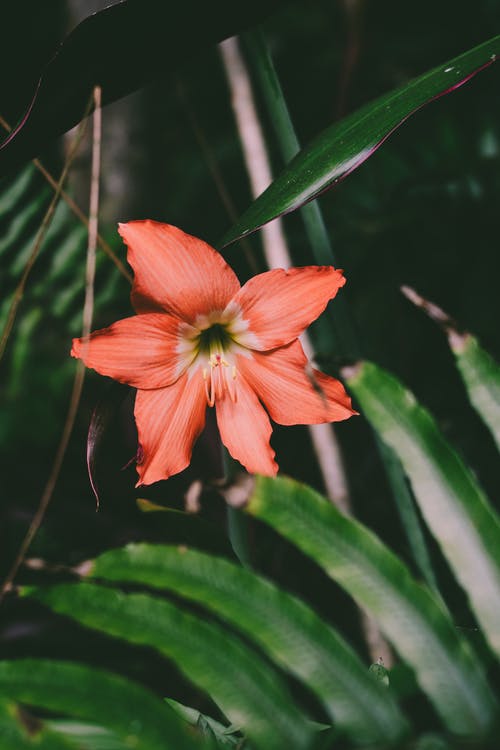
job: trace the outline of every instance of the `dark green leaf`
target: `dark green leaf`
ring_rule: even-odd
[[[439,66],[370,103],[341,121],[329,127],[299,153],[264,192],[251,205],[224,237],[221,244],[226,245],[250,233],[278,216],[294,211],[349,175],[376,151],[395,129],[425,104],[460,87],[477,73],[491,64],[500,53],[500,35]]]
[[[182,60],[260,20],[287,0],[257,0],[243,6],[230,0],[215,0],[209,4],[201,0],[185,0],[181,3],[166,3],[161,0],[122,0],[88,17],[74,29],[59,47],[42,74],[36,90],[26,91],[26,112],[17,126],[0,147],[0,173],[4,173],[36,155],[49,140],[70,129],[82,118],[95,84],[102,87],[103,103],[109,103],[142,86],[150,80],[176,68]],[[29,51],[21,38],[18,48]],[[2,30],[12,34],[13,30],[5,26]],[[12,61],[3,61],[6,66]]]

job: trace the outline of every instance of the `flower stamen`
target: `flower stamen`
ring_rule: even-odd
[[[204,381],[207,404],[213,408],[216,399],[222,399],[226,391],[233,402],[236,403],[236,367],[225,359],[220,352],[215,352],[209,357],[208,362],[209,367],[202,368],[202,376]]]

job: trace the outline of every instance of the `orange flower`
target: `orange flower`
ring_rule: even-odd
[[[269,417],[281,425],[322,423],[346,419],[355,413],[341,382],[316,370],[306,371],[307,360],[297,337],[317,318],[345,281],[342,272],[331,267],[311,266],[286,270],[278,269],[257,275],[241,287],[237,277],[219,253],[204,242],[170,225],[149,221],[136,221],[119,225],[119,231],[128,247],[128,260],[135,273],[131,299],[137,315],[119,321],[85,339],[74,339],[71,353],[102,374],[137,388],[135,414],[141,451],[138,486],[165,479],[189,466],[194,442],[204,427],[206,406],[215,406],[221,438],[231,454],[250,472],[274,476],[278,469],[269,441],[272,429]]]

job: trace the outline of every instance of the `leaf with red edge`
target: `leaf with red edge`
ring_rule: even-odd
[[[500,35],[439,66],[368,104],[339,122],[332,125],[324,131],[298,154],[271,184],[249,207],[223,238],[221,245],[225,246],[251,233],[273,219],[296,210],[345,178],[371,156],[398,127],[424,105],[458,88],[479,72],[493,63],[500,54]]]
[[[49,141],[77,124],[83,116],[95,84],[102,87],[103,104],[109,103],[137,89],[156,77],[163,76],[179,66],[185,59],[261,20],[289,0],[255,0],[251,3],[238,3],[233,0],[185,0],[181,3],[172,3],[161,0],[123,0],[89,16],[67,36],[43,71],[35,90],[26,90],[26,110],[20,121],[0,146],[0,172],[5,173],[37,155]],[[9,29],[4,25],[3,32]]]

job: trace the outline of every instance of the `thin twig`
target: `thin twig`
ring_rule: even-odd
[[[39,505],[21,545],[14,562],[5,579],[0,592],[0,604],[5,594],[10,588],[30,546],[40,527],[53,494],[57,482],[73,428],[78,408],[84,380],[85,368],[82,361],[78,360],[67,416],[50,475],[45,486]],[[83,313],[82,333],[84,337],[89,334],[91,326],[94,294],[95,260],[97,241],[97,225],[99,189],[101,134],[101,87],[95,87],[94,92],[93,137],[92,165],[89,230],[86,273],[85,297]]]
[[[133,280],[132,276],[106,240],[98,233],[97,240],[99,246],[112,261],[121,273],[131,284]],[[88,230],[89,224],[89,220],[85,214],[76,203],[70,195],[61,189],[59,195],[65,202],[73,213],[85,226]],[[45,178],[54,190],[57,190],[57,181],[45,167],[39,159],[35,158],[32,162]],[[0,125],[10,133],[11,127],[0,114]]]

